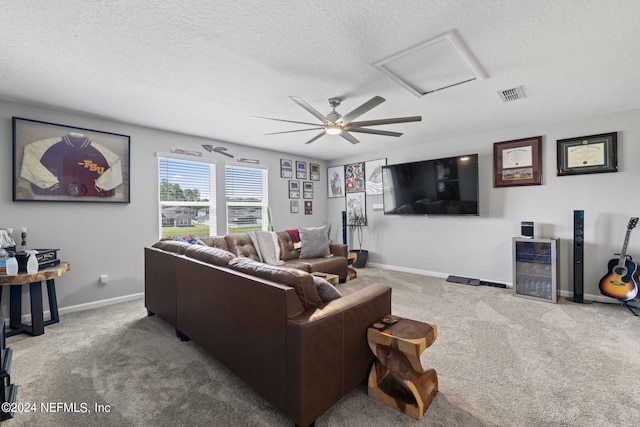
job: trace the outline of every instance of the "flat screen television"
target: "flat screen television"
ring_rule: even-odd
[[[479,195],[478,176],[478,154],[460,156],[383,166],[382,170],[383,184],[383,200],[384,214],[391,215],[479,215],[478,202]]]

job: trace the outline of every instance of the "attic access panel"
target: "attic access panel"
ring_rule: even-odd
[[[376,62],[372,66],[410,92],[418,97],[477,79],[483,80],[489,77],[470,52],[462,43],[455,32],[451,31],[440,36],[395,54]]]

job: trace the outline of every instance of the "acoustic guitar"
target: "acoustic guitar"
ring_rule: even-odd
[[[626,256],[627,247],[631,231],[638,224],[638,217],[632,217],[628,224],[625,239],[619,259],[611,259],[608,264],[608,273],[600,280],[599,285],[600,292],[604,295],[623,301],[629,301],[633,299],[638,295],[637,270],[637,264]]]

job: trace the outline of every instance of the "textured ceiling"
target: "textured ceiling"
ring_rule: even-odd
[[[247,1],[78,0],[52,1],[23,0],[3,3],[0,18],[0,98],[72,111],[165,130],[329,160],[410,145],[535,123],[640,108],[640,2],[634,0],[518,1],[514,0],[346,1],[289,0]],[[485,80],[478,80],[418,98],[370,66],[376,61],[443,34],[453,29],[490,76]],[[323,113],[330,112],[326,99],[336,96],[345,98],[338,111],[344,114],[377,94],[388,100],[362,116],[360,120],[422,115],[423,122],[383,126],[378,128],[405,133],[399,138],[358,134],[361,144],[353,145],[337,136],[326,136],[308,145],[304,144],[316,131],[270,136],[263,133],[299,129],[298,125],[252,119],[248,116],[265,116],[308,122],[316,120],[288,98],[297,95]],[[496,92],[522,85],[527,98],[503,104]]]

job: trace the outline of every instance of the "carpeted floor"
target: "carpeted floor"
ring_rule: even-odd
[[[599,304],[579,305],[562,300],[557,305],[517,298],[508,290],[448,283],[442,279],[372,268],[358,269],[358,279],[340,287],[345,294],[377,281],[393,287],[393,313],[438,325],[438,340],[422,354],[423,367],[437,369],[441,389],[422,421],[414,420],[368,398],[365,385],[354,390],[316,421],[316,426],[635,426],[640,425],[640,388],[635,384],[640,368],[640,320],[618,305]],[[11,380],[18,385],[18,402],[32,412],[20,412],[3,426],[260,426],[284,426],[293,424],[193,342],[181,342],[167,324],[157,317],[148,317],[140,300],[61,316],[61,323],[47,327],[45,334],[39,337],[15,336],[6,341],[14,353]]]

